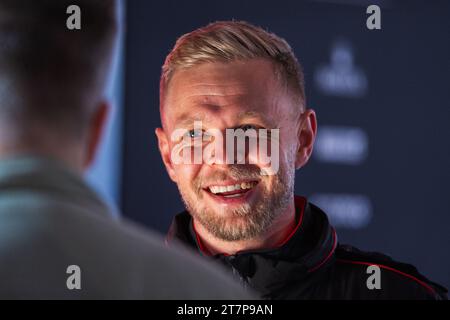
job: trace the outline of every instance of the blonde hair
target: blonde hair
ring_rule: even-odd
[[[176,42],[174,47],[166,58],[162,68],[160,83],[160,109],[164,102],[165,92],[173,75],[177,70],[190,68],[196,65],[209,62],[229,62],[237,60],[245,60],[263,58],[272,62],[276,68],[276,72],[282,83],[293,95],[303,110],[305,103],[304,79],[302,69],[289,44],[283,39],[249,23],[241,21],[218,21],[183,35]]]

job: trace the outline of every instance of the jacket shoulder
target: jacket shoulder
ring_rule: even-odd
[[[447,289],[440,285],[431,281],[421,274],[413,265],[396,261],[389,256],[378,252],[368,252],[360,250],[352,246],[339,244],[336,248],[335,257],[336,272],[347,276],[349,280],[347,289],[352,290],[356,290],[361,298],[366,299],[376,298],[379,299],[420,299],[443,300],[447,300]],[[368,284],[376,280],[371,276],[378,272],[379,274],[379,285],[374,287]],[[376,266],[375,270],[369,266]]]

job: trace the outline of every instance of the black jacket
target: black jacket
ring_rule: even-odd
[[[232,255],[219,254],[212,257],[231,269],[233,273],[243,282],[259,292],[264,299],[446,299],[447,289],[430,281],[420,274],[414,266],[397,262],[382,253],[363,252],[351,246],[339,244],[334,228],[330,225],[325,213],[302,197],[295,197],[298,219],[298,223],[293,233],[278,248],[245,251]],[[201,241],[194,231],[190,214],[185,211],[174,218],[167,237],[167,242],[180,241],[203,254]],[[375,272],[367,269],[371,264],[379,267],[381,289],[369,289],[367,283],[373,283],[373,278],[369,279]]]

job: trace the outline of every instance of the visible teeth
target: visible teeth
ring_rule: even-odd
[[[242,183],[241,184],[241,189],[249,189],[253,187],[253,184],[249,182],[244,182]]]
[[[235,194],[233,195],[227,195],[224,197],[229,198],[240,197],[243,195],[241,194]]]
[[[234,185],[224,186],[210,186],[209,189],[211,192],[215,194],[220,193],[229,192],[237,190],[241,190],[250,189],[255,185],[253,182],[242,182],[244,183]]]

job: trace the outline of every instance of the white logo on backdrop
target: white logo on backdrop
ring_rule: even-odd
[[[356,194],[315,194],[309,197],[309,199],[312,203],[316,205],[326,212],[330,221],[334,226],[352,229],[360,229],[366,227],[370,222],[372,218],[372,204],[368,196]]]
[[[353,50],[349,42],[343,40],[339,40],[334,44],[331,52],[330,63],[327,65],[321,65],[316,71],[314,75],[316,85],[321,92],[328,95],[357,98],[365,95],[367,91],[368,81],[366,76],[362,69],[354,65],[354,55]]]
[[[368,136],[365,131],[357,127],[322,126],[318,131],[313,155],[318,161],[355,165],[362,163],[366,158],[368,154]]]

